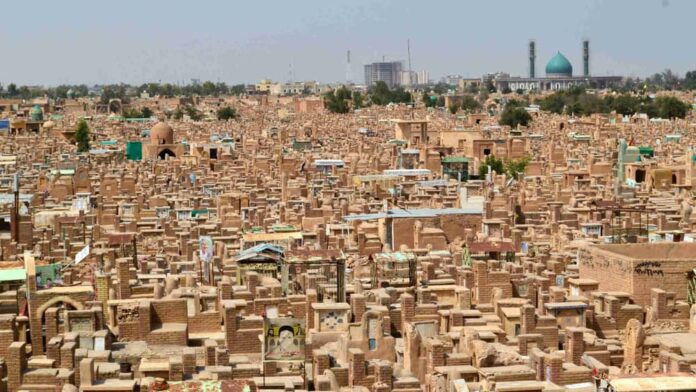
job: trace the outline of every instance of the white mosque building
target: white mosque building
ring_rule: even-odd
[[[507,88],[513,91],[522,90],[525,92],[532,90],[545,91],[551,91],[562,90],[581,85],[591,88],[604,89],[620,85],[623,80],[623,76],[591,76],[589,70],[589,41],[583,41],[583,71],[582,75],[574,76],[572,63],[561,53],[557,52],[547,63],[545,69],[545,77],[536,77],[535,70],[535,62],[536,58],[535,49],[535,42],[531,41],[529,45],[529,77],[513,77],[505,76],[493,78],[493,83],[499,92]]]

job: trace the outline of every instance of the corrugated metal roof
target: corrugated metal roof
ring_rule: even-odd
[[[421,186],[428,187],[447,186],[448,182],[447,180],[442,179],[439,179],[435,180],[428,180],[418,181],[417,184]]]
[[[345,164],[346,163],[342,160],[338,159],[319,159],[314,161],[314,165],[318,167],[321,166],[344,166]]]
[[[405,262],[412,259],[415,259],[415,254],[407,252],[390,252],[388,253],[378,253],[374,254],[373,258],[378,261],[383,261],[392,260],[400,262]]]
[[[89,152],[91,154],[99,155],[108,153],[113,152],[113,150],[103,149],[90,149]]]
[[[72,175],[76,172],[75,171],[74,169],[63,169],[57,170],[55,169],[50,172],[53,174],[58,174],[58,173],[62,175]]]
[[[344,216],[343,218],[345,221],[368,220],[373,220],[390,217],[391,218],[417,218],[432,217],[446,215],[469,214],[481,214],[483,209],[473,208],[469,209],[449,208],[438,209],[426,208],[421,209],[396,209],[383,212],[368,214],[360,214]]]
[[[569,309],[586,308],[587,306],[588,305],[582,302],[550,302],[552,303],[547,303],[543,305],[548,309]]]
[[[383,174],[388,175],[411,176],[425,176],[433,174],[429,169],[389,169],[383,171]]]
[[[469,162],[469,158],[463,157],[445,157],[440,161],[443,163],[467,163]]]
[[[238,254],[241,255],[251,253],[258,253],[266,251],[270,251],[276,253],[282,254],[283,253],[283,249],[281,247],[270,244],[264,243],[262,243],[249,248],[242,251]]]
[[[26,279],[26,270],[23,268],[14,268],[12,269],[6,269],[0,270],[0,282],[13,281],[20,281]]]
[[[363,182],[375,181],[386,180],[396,180],[400,179],[400,176],[396,175],[377,174],[373,174],[371,175],[362,175],[354,176],[353,178],[358,181]]]
[[[14,195],[10,193],[3,193],[1,194],[0,195],[0,204],[5,204],[14,202]],[[30,202],[33,198],[34,194],[24,194],[20,193],[19,197],[20,201],[25,202]]]

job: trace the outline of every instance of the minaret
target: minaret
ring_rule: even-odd
[[[346,82],[347,86],[352,84],[352,79],[351,60],[351,51],[347,49],[347,54],[346,73]]]
[[[590,76],[589,67],[589,39],[588,41],[587,39],[583,41],[583,75],[584,77],[588,77]]]
[[[530,40],[529,45],[529,77],[531,78],[535,78],[535,61],[536,57],[535,50],[535,42],[534,40]]]

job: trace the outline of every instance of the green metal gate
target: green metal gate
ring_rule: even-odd
[[[142,141],[128,141],[126,145],[126,155],[128,160],[135,160],[139,161],[142,160]]]

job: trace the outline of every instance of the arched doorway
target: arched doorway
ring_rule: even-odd
[[[41,321],[40,325],[41,331],[41,340],[42,346],[45,350],[50,339],[68,331],[68,327],[66,322],[67,318],[67,312],[73,310],[78,310],[74,305],[69,302],[65,302],[58,300],[60,301],[53,302],[50,306],[44,307],[40,310]],[[29,337],[31,340],[31,333]]]
[[[635,175],[635,179],[636,183],[643,183],[645,180],[646,175],[646,171],[642,169],[637,169]]]
[[[169,149],[165,148],[166,149],[163,149],[159,152],[158,157],[161,159],[165,159],[169,156],[174,157],[176,157],[175,153],[173,152]]]

